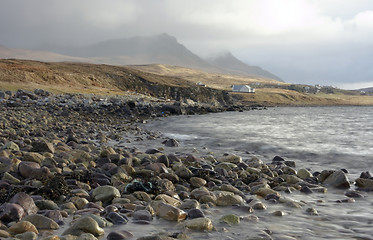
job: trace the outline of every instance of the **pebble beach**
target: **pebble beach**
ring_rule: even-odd
[[[327,169],[317,172],[312,172],[306,168],[298,168],[296,163],[275,155],[269,162],[254,156],[244,157],[232,153],[218,154],[193,151],[184,153],[178,139],[166,138],[154,131],[143,129],[137,124],[152,118],[179,115],[248,110],[237,107],[221,107],[192,104],[159,102],[139,96],[108,98],[67,94],[63,95],[54,95],[40,89],[34,91],[0,92],[0,239],[76,240],[105,239],[111,240],[134,239],[142,240],[201,239],[312,239],[296,233],[278,229],[265,223],[266,219],[281,222],[283,218],[294,213],[309,218],[323,218],[317,208],[329,200],[322,196],[327,196],[328,192],[335,192],[339,198],[332,201],[346,209],[346,204],[353,204],[366,197],[373,188],[373,178],[369,172],[362,172],[358,178],[349,180],[348,169]],[[371,239],[371,232],[341,231],[347,239]],[[148,145],[144,151],[133,146],[133,142],[153,142],[158,144]]]

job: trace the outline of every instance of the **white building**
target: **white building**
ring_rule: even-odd
[[[255,89],[250,87],[249,85],[233,85],[232,87],[232,91],[235,92],[242,92],[251,93],[255,93]]]

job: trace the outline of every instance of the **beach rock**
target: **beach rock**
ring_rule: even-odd
[[[298,177],[304,180],[305,179],[312,177],[313,177],[312,173],[306,169],[302,168],[303,169],[299,169],[297,173],[297,177]]]
[[[358,188],[363,189],[368,191],[372,191],[373,189],[373,180],[371,179],[362,178],[358,178],[355,180],[355,184]]]
[[[239,224],[240,222],[240,217],[234,214],[227,214],[229,215],[225,215],[219,219],[219,221],[227,224],[232,225]]]
[[[180,221],[184,220],[187,216],[187,213],[180,209],[172,205],[165,203],[161,201],[154,201],[152,204],[152,206],[155,211],[156,215],[166,220],[171,221]]]
[[[195,199],[184,199],[179,207],[179,208],[184,210],[189,209],[200,208],[200,203]]]
[[[34,200],[27,194],[23,192],[20,192],[15,195],[9,200],[9,203],[14,203],[19,205],[22,206],[27,216],[28,215],[29,215],[37,213],[38,209],[34,202]]]
[[[171,205],[177,207],[181,205],[181,201],[177,199],[172,197],[165,194],[161,194],[157,195],[154,199],[155,201],[159,200]]]
[[[114,224],[110,222],[104,218],[100,216],[93,214],[88,214],[84,216],[90,217],[96,221],[101,228],[112,227],[113,225]]]
[[[195,208],[194,209],[190,209],[188,212],[188,218],[191,219],[203,217],[205,217],[204,213],[199,209]]]
[[[282,211],[280,210],[279,210],[275,211],[271,214],[274,216],[280,216],[278,217],[283,216],[286,214]]]
[[[137,210],[139,211],[135,211],[132,216],[133,218],[133,220],[139,220],[152,221],[153,219],[153,218],[149,211],[145,210]]]
[[[111,212],[106,215],[106,219],[108,220],[115,225],[117,225],[126,224],[128,222],[128,218],[123,214],[115,212]]]
[[[0,220],[5,223],[13,222],[13,221],[17,222],[21,220],[26,214],[22,206],[12,203],[5,203],[0,206]]]
[[[114,231],[109,233],[107,236],[107,240],[124,240],[131,239],[133,236],[133,234],[125,230],[117,230],[119,231]]]
[[[50,200],[37,200],[36,199],[35,204],[40,210],[57,210],[61,209],[59,207],[54,201]]]
[[[201,231],[212,231],[214,227],[211,220],[208,218],[194,218],[196,219],[187,220],[184,225],[187,228],[192,230]]]
[[[191,185],[196,188],[202,187],[203,186],[207,184],[205,183],[207,183],[205,179],[197,177],[191,177],[190,180]]]
[[[47,167],[43,167],[41,168],[39,164],[35,162],[31,162],[23,161],[18,165],[18,171],[22,177],[26,178],[39,179],[43,179],[47,178],[51,174],[49,169]]]
[[[4,239],[12,237],[11,236],[11,234],[4,230],[0,229],[0,239]]]
[[[230,155],[227,155],[217,159],[218,162],[226,162],[230,163],[237,164],[242,162],[242,157],[232,154],[228,154]]]
[[[173,139],[167,139],[169,140],[165,140],[163,143],[165,146],[170,147],[179,147],[180,145],[180,144],[177,140]]]
[[[236,187],[229,184],[223,184],[220,186],[220,190],[223,191],[231,192],[238,195],[243,196],[242,190],[241,192],[237,187],[236,189]]]
[[[1,147],[1,150],[5,150],[16,151],[20,151],[19,146],[15,143],[12,141],[8,141],[5,145]]]
[[[272,194],[279,197],[282,196],[278,192],[270,188],[264,187],[262,187],[258,189],[253,193],[255,194],[262,197],[266,197],[267,195]]]
[[[316,216],[319,215],[317,210],[313,208],[307,208],[306,211],[307,214]]]
[[[22,220],[31,222],[38,230],[54,230],[59,229],[59,225],[53,220],[45,216],[38,214],[35,214],[24,217]]]
[[[104,230],[100,227],[96,221],[90,217],[84,216],[85,217],[80,217],[77,221],[73,223],[73,225],[63,232],[62,235],[69,235],[79,236],[84,233],[90,233],[97,237],[98,236],[100,236],[104,234]]]
[[[108,186],[100,186],[94,189],[92,193],[92,196],[95,200],[104,202],[113,200],[113,198],[116,198],[121,196],[120,191],[116,188],[112,186],[106,185]]]
[[[47,217],[51,219],[57,223],[59,224],[63,224],[63,217],[61,211],[57,210],[47,210],[40,213]]]
[[[37,229],[31,222],[27,221],[22,221],[14,224],[8,229],[8,232],[12,233],[13,235],[18,234],[24,233],[27,232],[33,232],[37,234],[39,234],[38,230]]]
[[[345,194],[345,196],[352,198],[363,198],[364,196],[357,191],[347,191]]]
[[[346,175],[342,170],[338,170],[329,175],[323,182],[323,184],[327,186],[331,186],[337,188],[341,188],[346,189],[350,188],[350,184],[348,179]]]
[[[44,140],[40,140],[42,141],[38,141],[32,142],[32,149],[29,151],[34,152],[40,152],[44,153],[45,152],[54,153],[55,151],[55,149],[52,143],[48,142]]]
[[[226,206],[239,205],[243,204],[243,199],[241,196],[233,194],[220,194],[219,196],[218,194],[216,201],[216,205],[221,206]]]
[[[23,233],[17,234],[14,236],[16,239],[25,240],[36,240],[38,236],[36,233],[32,232],[25,232]]]
[[[44,156],[39,153],[35,152],[26,152],[25,154],[24,152],[23,161],[37,162],[35,163],[41,164],[42,162],[45,158]]]

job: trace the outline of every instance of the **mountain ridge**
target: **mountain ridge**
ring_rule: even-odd
[[[33,50],[24,50],[24,56],[22,56],[22,49],[13,49],[14,58],[35,60],[48,61],[74,61],[100,64],[121,65],[160,64],[171,65],[197,69],[209,72],[218,73],[269,78],[282,81],[279,77],[259,67],[248,65],[239,60],[230,53],[229,58],[225,56],[225,60],[219,59],[207,61],[195,54],[182,44],[178,42],[177,38],[166,33],[145,37],[138,36],[129,38],[114,39],[103,41],[83,47],[71,47],[47,46]],[[0,48],[0,58],[12,58],[12,54],[3,54]]]

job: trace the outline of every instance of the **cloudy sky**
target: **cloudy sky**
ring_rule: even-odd
[[[229,50],[240,59],[251,65],[257,65],[279,76],[287,82],[313,84],[330,85],[346,88],[373,86],[373,0],[367,0],[104,0],[0,0],[0,44],[8,47],[27,48],[35,48],[45,44],[80,45],[116,38],[125,38],[135,36],[147,36],[163,33],[167,33],[176,37],[178,41],[200,56],[205,56]]]

